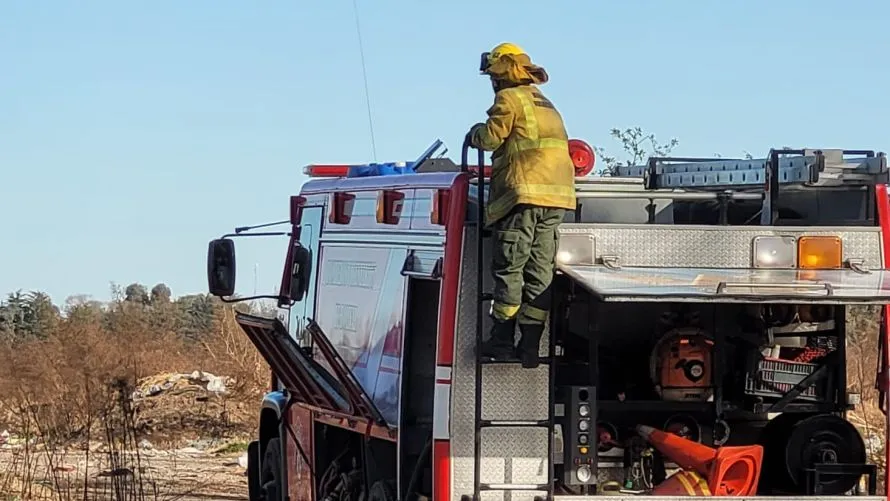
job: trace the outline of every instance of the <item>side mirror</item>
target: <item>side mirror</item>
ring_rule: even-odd
[[[207,261],[207,269],[208,287],[210,294],[220,297],[225,296],[232,296],[235,291],[236,265],[234,241],[230,239],[223,238],[214,240],[209,243]]]
[[[312,255],[311,251],[303,246],[298,242],[294,242],[294,248],[292,270],[289,295],[291,300],[295,302],[300,302],[304,297],[309,287],[312,271]]]

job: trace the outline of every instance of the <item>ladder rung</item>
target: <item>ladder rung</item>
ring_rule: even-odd
[[[503,427],[530,428],[541,427],[548,427],[549,429],[550,423],[546,418],[545,420],[482,420],[480,423],[480,427],[484,428]]]
[[[502,359],[494,359],[483,357],[479,360],[482,365],[516,365],[522,363],[518,358]],[[541,364],[545,364],[545,365],[550,363],[550,357],[540,357],[537,361]]]
[[[484,483],[480,485],[480,491],[544,491],[548,490],[549,486],[548,484],[515,484],[501,483],[503,484],[496,483],[488,484]]]

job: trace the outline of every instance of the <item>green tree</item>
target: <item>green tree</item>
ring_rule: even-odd
[[[169,303],[171,299],[172,293],[170,289],[165,283],[159,283],[151,289],[150,297],[150,301],[153,306]]]
[[[174,332],[177,326],[177,311],[175,306],[171,301],[172,294],[170,289],[165,283],[158,283],[151,290],[150,305],[151,303],[150,322],[151,328],[159,332]]]
[[[102,321],[105,311],[104,305],[100,301],[94,300],[91,296],[83,294],[69,296],[65,301],[64,313],[67,318],[73,321],[85,324],[97,324]]]
[[[57,327],[61,317],[61,313],[58,307],[54,305],[49,295],[43,292],[37,291],[30,291],[26,297],[26,326],[29,336],[44,339]]]
[[[658,157],[668,156],[679,143],[676,138],[672,138],[666,143],[662,143],[657,140],[654,134],[645,132],[641,127],[632,127],[624,129],[612,128],[609,135],[620,144],[623,151],[624,160],[607,154],[604,147],[595,147],[599,163],[598,173],[606,175],[614,175],[618,166],[630,166],[644,164],[648,158],[654,156]]]
[[[150,296],[145,286],[138,283],[132,283],[126,287],[124,295],[125,295],[125,301],[135,304],[147,305],[150,304]]]
[[[25,314],[26,302],[21,290],[8,294],[5,301],[0,302],[0,331],[5,339],[12,340],[17,340],[24,328],[26,313]]]
[[[56,326],[60,318],[60,311],[52,302],[49,296],[43,292],[35,291],[24,293],[20,290],[7,295],[7,299],[0,303],[0,333],[6,339],[17,341],[32,339],[42,339],[49,335]]]
[[[218,300],[208,294],[195,294],[178,297],[174,303],[176,310],[176,332],[186,340],[195,341],[202,339],[214,328],[218,304]]]

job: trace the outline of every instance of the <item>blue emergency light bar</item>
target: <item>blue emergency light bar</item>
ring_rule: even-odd
[[[390,162],[388,163],[379,163],[363,165],[355,165],[350,167],[347,177],[353,178],[409,174],[414,174],[414,162]]]
[[[307,176],[315,178],[326,177],[342,177],[355,178],[411,174],[415,173],[414,168],[415,162],[387,162],[385,163],[355,164],[330,165],[332,164],[314,164],[304,167],[304,172]]]
[[[436,139],[421,155],[417,160],[413,161],[374,163],[366,164],[329,165],[315,164],[304,167],[304,173],[310,177],[343,177],[356,178],[411,174],[416,173],[414,168],[433,156],[443,144],[441,140]]]

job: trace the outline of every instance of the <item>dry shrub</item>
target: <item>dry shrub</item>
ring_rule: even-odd
[[[848,391],[861,394],[861,403],[848,416],[850,421],[856,425],[866,442],[869,461],[878,466],[878,492],[882,492],[885,460],[884,447],[886,432],[886,418],[878,407],[879,395],[875,387],[877,371],[879,364],[880,308],[876,306],[857,306],[848,309],[847,332]]]
[[[256,403],[268,383],[268,369],[235,322],[231,308],[219,307],[212,328],[197,341],[184,339],[171,328],[174,324],[141,304],[117,300],[104,311],[88,307],[75,307],[39,339],[0,342],[0,431],[7,429],[25,443],[0,469],[0,494],[9,493],[24,498],[70,499],[91,492],[90,499],[157,499],[159,490],[154,479],[147,479],[140,455],[140,442],[146,437],[154,440],[151,413],[172,413],[178,416],[204,415],[204,420],[178,420],[179,429],[166,428],[165,440],[173,441],[191,438],[218,438],[211,435],[233,432],[252,433],[256,425]],[[160,373],[191,372],[195,369],[233,378],[228,394],[211,403],[197,397],[139,402],[131,398],[140,381]],[[103,485],[96,484],[96,476],[79,470],[77,480],[72,480],[64,463],[69,450],[88,455],[85,464],[111,471]]]
[[[114,388],[122,384],[132,387],[137,379],[158,371],[184,364],[181,343],[172,332],[157,332],[150,329],[142,314],[129,304],[119,304],[103,318],[77,311],[59,322],[58,326],[43,339],[6,346],[0,355],[0,392],[3,406],[19,417],[31,414],[43,428],[42,439],[62,442],[82,436],[96,418],[106,413],[113,401],[110,396]]]
[[[190,350],[191,360],[200,360],[198,369],[218,374],[224,374],[233,378],[232,394],[237,397],[254,398],[268,389],[270,378],[270,369],[264,360],[235,321],[235,311],[231,308],[221,308],[214,324],[213,332],[204,340]]]

